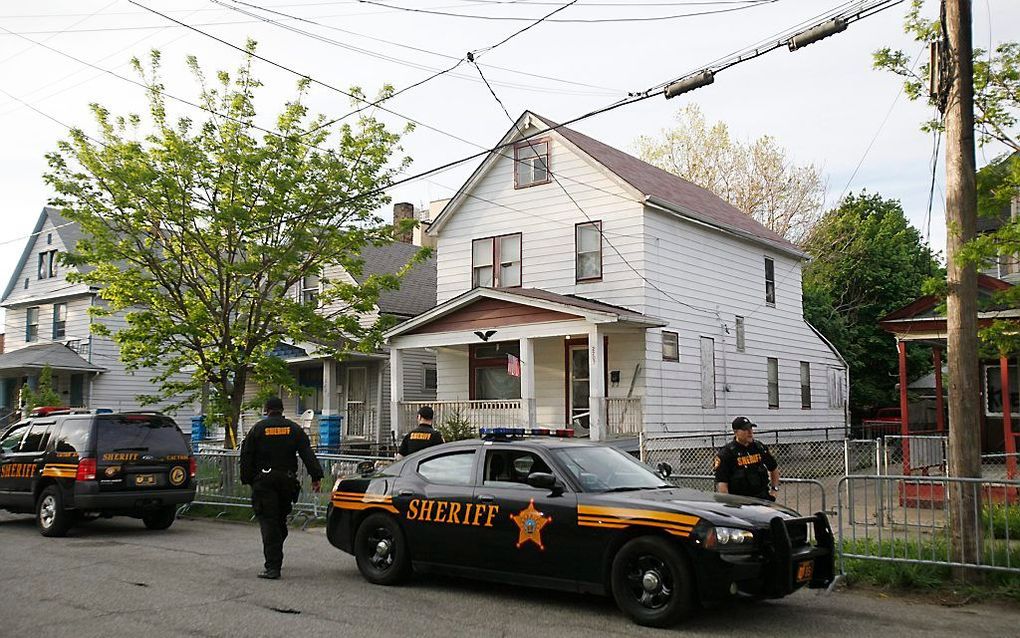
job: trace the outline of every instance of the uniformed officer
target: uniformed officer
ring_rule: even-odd
[[[433,428],[434,410],[427,405],[419,409],[417,417],[418,421],[417,427],[404,436],[398,449],[397,459],[399,459],[413,453],[445,442],[441,433]]]
[[[288,534],[287,517],[301,488],[296,475],[297,465],[295,454],[299,454],[312,479],[312,489],[318,493],[323,471],[312,450],[308,436],[299,425],[283,417],[283,404],[280,398],[272,397],[265,402],[265,417],[250,430],[242,443],[240,459],[241,482],[252,486],[252,506],[260,524],[265,559],[264,570],[257,575],[261,578],[280,579],[283,556],[283,544]]]
[[[765,445],[754,440],[752,428],[756,425],[746,417],[740,416],[733,420],[734,439],[718,450],[714,463],[715,479],[718,492],[746,496],[775,501],[774,493],[778,490],[779,480],[778,464]]]

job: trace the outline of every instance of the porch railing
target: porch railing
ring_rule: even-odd
[[[643,415],[642,402],[640,398],[606,398],[607,428],[608,436],[612,438],[641,435],[643,429]]]
[[[344,414],[342,427],[344,439],[354,439],[374,442],[378,442],[378,426],[377,411],[374,406],[349,404]]]
[[[509,427],[522,425],[520,400],[475,400],[471,401],[417,401],[400,403],[399,434],[402,435],[414,428],[417,422],[417,412],[421,407],[428,406],[434,410],[434,424],[440,426],[449,422],[467,422],[472,428],[491,427]]]

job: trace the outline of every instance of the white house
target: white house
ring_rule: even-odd
[[[801,267],[807,257],[797,247],[706,190],[566,127],[545,131],[555,124],[526,111],[435,219],[427,232],[437,240],[437,306],[389,331],[392,387],[403,388],[401,360],[420,347],[437,352],[439,419],[462,419],[478,425],[576,426],[598,439],[727,428],[733,417],[744,414],[767,428],[846,425],[847,366],[838,353],[802,317]],[[405,431],[418,404],[394,392],[391,404],[393,426]],[[520,377],[510,373],[515,358],[520,361]]]
[[[22,386],[37,387],[39,372],[48,365],[52,370],[53,384],[64,405],[72,407],[103,408],[122,410],[140,409],[138,395],[155,393],[150,372],[128,372],[119,357],[119,348],[112,338],[93,334],[90,325],[99,320],[115,332],[125,325],[122,313],[103,318],[89,317],[89,308],[103,303],[96,289],[80,283],[74,284],[67,281],[68,272],[75,269],[59,264],[58,254],[74,247],[81,236],[80,227],[64,218],[56,209],[44,207],[0,301],[5,311],[5,351],[0,356],[0,411],[8,415],[19,408],[18,400]],[[182,430],[189,431],[193,407],[186,406],[175,413]],[[160,404],[145,409],[160,409]]]

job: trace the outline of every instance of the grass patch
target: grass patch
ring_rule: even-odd
[[[1003,539],[1008,538],[1012,540],[1020,538],[1020,506],[1012,505],[991,505],[985,507],[982,512],[982,523],[983,529],[989,532],[996,538]]]
[[[1020,574],[997,572],[983,572],[983,583],[979,585],[961,584],[954,581],[951,568],[947,566],[862,559],[846,558],[843,564],[849,583],[891,589],[981,598],[991,597],[1020,602]],[[933,537],[926,540],[908,542],[901,540],[889,540],[861,539],[843,542],[843,551],[850,553],[918,560],[945,560],[948,555],[948,541],[943,537]],[[1016,546],[1008,547],[1001,541],[985,540],[985,563],[1005,566],[1008,552],[1012,565],[1020,565],[1020,551]]]

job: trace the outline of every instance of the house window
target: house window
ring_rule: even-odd
[[[438,387],[438,381],[437,368],[432,365],[425,365],[423,368],[423,389],[427,391],[435,391]]]
[[[521,398],[521,380],[519,376],[511,375],[508,370],[508,355],[520,357],[519,341],[471,345],[469,350],[470,400],[505,400]]]
[[[51,245],[52,243],[52,233],[48,233],[47,236],[47,245]]]
[[[701,337],[701,379],[702,407],[706,409],[712,409],[716,407],[715,360],[714,351],[714,339],[707,337]]]
[[[811,387],[810,364],[809,362],[800,362],[800,373],[801,399],[802,409],[811,409]]]
[[[53,305],[53,319],[52,334],[54,340],[65,338],[66,333],[67,303],[58,303]]]
[[[548,169],[549,163],[549,141],[528,141],[516,144],[514,148],[515,158],[515,188],[523,188],[547,183],[551,180]]]
[[[746,348],[745,325],[745,321],[744,317],[736,316],[735,321],[736,343],[736,350],[739,352],[745,352]]]
[[[765,257],[765,299],[767,304],[774,306],[776,297],[775,292],[775,273],[774,260],[768,257]]]
[[[990,365],[985,367],[985,404],[986,415],[999,416],[1003,415],[1001,372],[1001,367],[997,365]],[[1018,403],[1020,403],[1020,384],[1017,367],[1013,364],[1007,367],[1010,387],[1010,409],[1012,414],[1016,414],[1018,410]]]
[[[472,244],[472,287],[518,287],[522,285],[522,254],[521,233],[474,240]]]
[[[680,358],[678,335],[676,332],[662,331],[662,357],[664,361],[679,362]]]
[[[27,308],[26,323],[26,342],[33,342],[38,340],[39,336],[39,307],[32,307]]]
[[[320,279],[318,275],[312,274],[303,277],[301,287],[301,300],[303,304],[316,305],[320,289]]]
[[[600,280],[602,276],[602,240],[601,221],[577,224],[575,228],[575,260],[576,282]]]
[[[25,278],[24,283],[24,289],[28,289],[30,281],[30,278]]]
[[[767,360],[767,375],[768,397],[768,408],[775,409],[779,407],[779,391],[778,368],[778,359],[769,357]]]
[[[49,250],[51,251],[40,252],[38,256],[38,279],[45,279],[57,276],[57,250]]]

